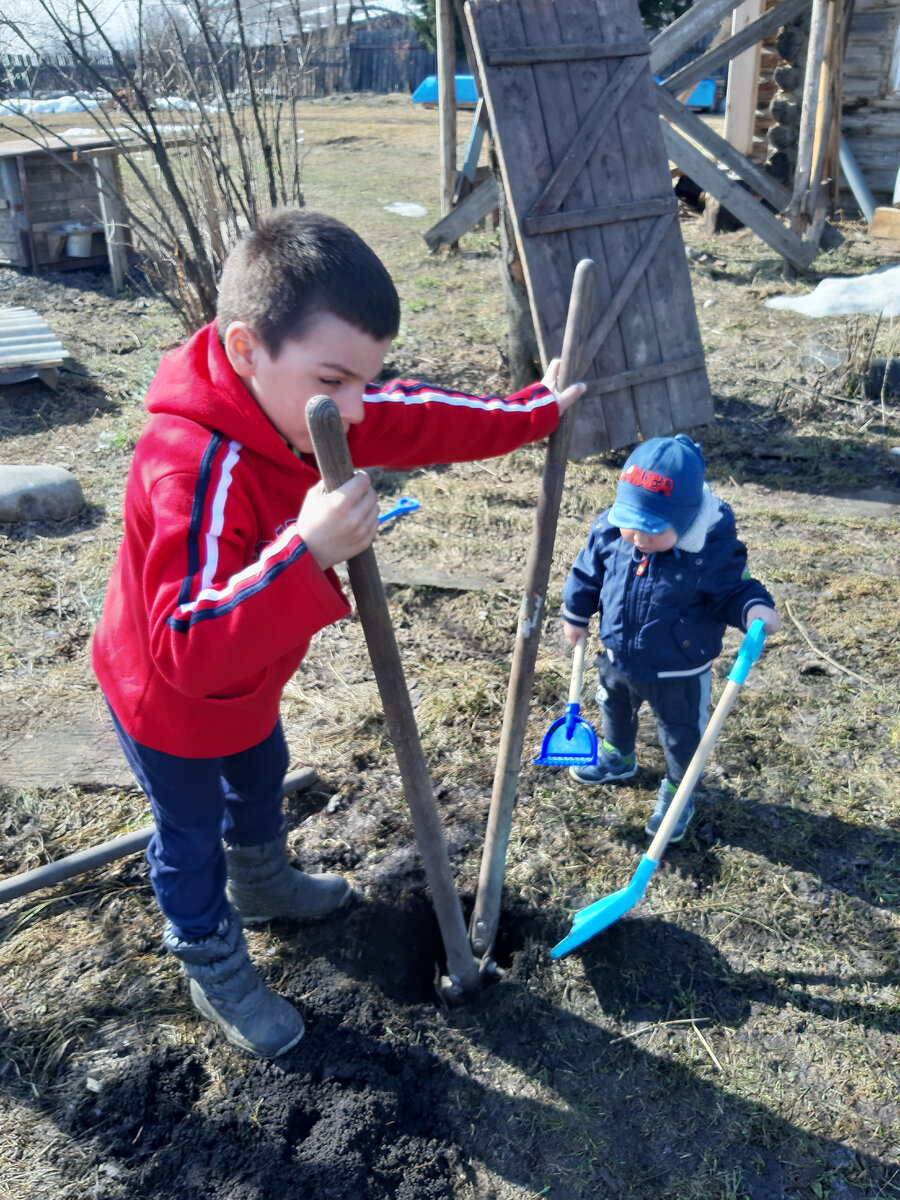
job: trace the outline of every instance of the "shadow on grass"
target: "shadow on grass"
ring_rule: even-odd
[[[0,439],[44,433],[50,428],[59,429],[69,426],[85,425],[97,416],[121,415],[121,406],[109,399],[101,386],[81,373],[81,369],[70,360],[69,365],[62,368],[60,386],[52,391],[37,379],[0,388]]]
[[[718,881],[729,848],[739,848],[779,865],[817,876],[822,892],[836,891],[877,908],[894,911],[900,899],[900,834],[888,827],[847,822],[835,816],[821,815],[793,806],[765,803],[747,804],[741,800],[739,821],[730,819],[729,808],[739,802],[726,790],[706,788],[699,798],[698,815],[683,844],[669,849],[667,859],[678,853],[686,871],[691,873],[705,889]],[[636,826],[625,831],[637,854],[643,852],[645,840]]]

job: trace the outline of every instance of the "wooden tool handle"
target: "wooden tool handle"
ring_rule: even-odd
[[[476,898],[470,923],[470,939],[475,954],[487,956],[492,951],[499,923],[505,865],[542,621],[570,444],[574,414],[570,406],[549,438],[525,571],[525,581],[502,728]],[[575,268],[556,390],[561,391],[581,378],[586,367],[585,354],[594,314],[597,287],[593,260],[583,258]]]
[[[573,651],[573,660],[568,701],[569,705],[579,703],[582,689],[583,674],[586,650],[586,639],[578,638]]]
[[[370,547],[347,562],[348,572],[410,809],[418,848],[422,857],[446,953],[451,988],[458,988],[460,994],[476,990],[480,985],[478,968],[470,947],[459,897],[456,891],[431,780],[424,757],[386,599],[374,552]],[[334,490],[353,476],[354,469],[336,403],[325,395],[311,398],[306,405],[307,423],[320,472],[328,492]]]

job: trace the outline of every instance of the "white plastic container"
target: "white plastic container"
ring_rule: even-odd
[[[93,230],[80,228],[69,233],[66,239],[66,254],[71,257],[90,257],[92,252]]]

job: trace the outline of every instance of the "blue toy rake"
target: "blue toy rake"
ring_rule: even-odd
[[[755,620],[745,635],[725,688],[684,777],[647,852],[640,861],[629,884],[624,888],[588,906],[574,914],[571,933],[550,950],[550,957],[557,959],[571,952],[610,926],[642,899],[649,880],[664,855],[673,831],[701,774],[722,727],[753,664],[759,658],[765,639],[765,627],[762,620]]]

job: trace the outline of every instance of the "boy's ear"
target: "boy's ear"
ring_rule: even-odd
[[[227,328],[224,337],[224,347],[226,355],[235,373],[242,379],[250,378],[256,371],[256,357],[260,347],[259,340],[250,326],[244,321],[232,321]]]

